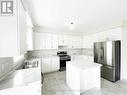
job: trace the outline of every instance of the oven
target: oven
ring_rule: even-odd
[[[68,52],[64,51],[58,51],[57,54],[60,58],[60,71],[62,71],[66,70],[66,63],[67,61],[71,61],[71,56],[66,53]]]

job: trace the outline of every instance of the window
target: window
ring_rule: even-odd
[[[24,55],[19,55],[21,56],[15,56],[13,57],[14,63],[17,62],[23,58],[24,58]]]

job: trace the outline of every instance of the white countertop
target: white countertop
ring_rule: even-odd
[[[41,90],[42,92],[41,88],[42,90],[41,86],[40,81],[36,81],[38,82],[34,82],[30,84],[24,86],[20,86],[6,89],[2,90],[0,90],[0,95],[41,95]]]
[[[40,66],[36,68],[24,69],[18,70],[16,71],[12,74],[11,74],[6,78],[2,81],[0,83],[0,95],[41,95],[42,88],[40,87],[42,87],[41,80],[41,71]]]
[[[38,67],[26,69],[17,70],[13,73],[9,74],[7,77],[0,81],[0,95],[41,95],[41,90],[42,86],[41,81],[41,64],[38,64]],[[33,60],[35,60],[35,58],[30,59]],[[36,59],[37,61],[37,58]]]
[[[24,86],[29,84],[32,83],[39,81],[41,81],[41,72],[40,63],[39,66],[36,68],[25,69],[17,70],[13,73],[8,75],[6,78],[1,81],[0,82],[0,90],[5,89],[6,89],[19,86]]]
[[[68,61],[67,64],[71,65],[80,70],[85,70],[91,68],[96,67],[100,66],[99,67],[103,65],[99,64],[86,60],[76,60],[74,61]]]

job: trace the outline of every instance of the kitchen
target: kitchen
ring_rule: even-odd
[[[55,1],[47,0],[48,1],[40,0],[11,0],[7,1],[5,0],[1,0],[0,25],[1,25],[0,40],[1,47],[0,48],[0,95],[21,95],[19,94],[28,95],[26,94],[37,95],[85,95],[127,95],[127,65],[126,65],[127,40],[126,36],[127,30],[127,23],[126,16],[127,18],[126,5],[127,1],[121,0],[116,1],[114,0],[97,0],[93,1],[71,0],[60,1],[56,0]],[[5,5],[8,5],[4,11]],[[119,42],[119,45],[116,43]]]

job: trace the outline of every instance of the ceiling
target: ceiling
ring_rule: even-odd
[[[121,26],[122,21],[127,18],[127,0],[24,0],[24,1],[29,12],[33,22],[34,26],[44,27],[58,29],[60,30],[73,31],[85,34],[93,33],[99,31],[103,31],[101,30],[112,28]],[[71,22],[75,23],[74,24],[74,29],[72,30],[69,28]]]

